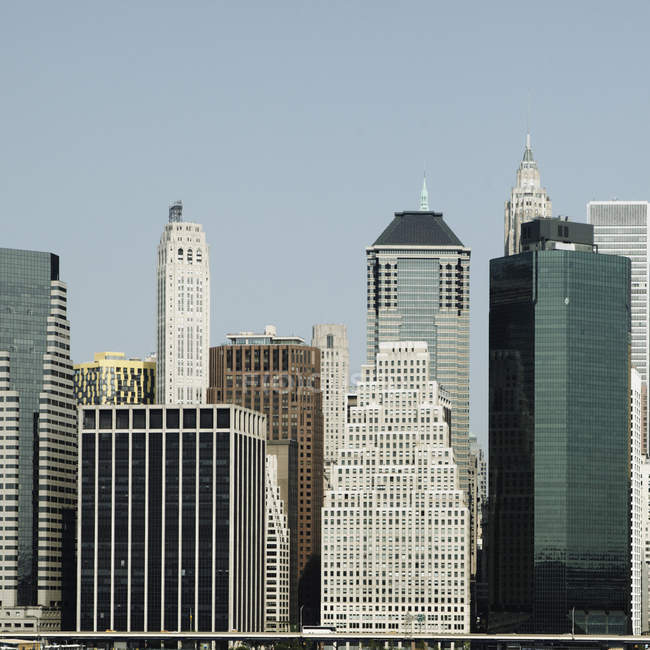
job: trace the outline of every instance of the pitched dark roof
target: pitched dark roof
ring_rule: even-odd
[[[418,211],[408,212],[396,212],[394,219],[382,233],[373,245],[408,245],[431,246],[464,246],[460,240],[443,220],[442,213]]]

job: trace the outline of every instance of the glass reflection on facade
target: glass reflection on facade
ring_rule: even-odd
[[[497,631],[571,632],[601,634],[627,633],[630,628],[630,457],[629,438],[630,262],[627,258],[568,250],[537,250],[490,261],[490,390],[489,394],[490,460],[490,515],[489,536],[490,629]]]

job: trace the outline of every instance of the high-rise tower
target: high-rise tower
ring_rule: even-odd
[[[76,503],[76,410],[73,395],[73,371],[70,356],[70,329],[67,317],[67,288],[59,278],[59,256],[50,253],[0,248],[0,459],[0,496],[2,507],[0,522],[0,627],[29,628],[33,634],[75,625],[66,614],[74,615],[71,599],[74,582],[74,514]]]
[[[628,256],[631,260],[632,288],[631,362],[640,374],[641,380],[647,387],[650,343],[648,312],[650,229],[649,230],[650,206],[649,201],[592,201],[587,204],[588,220],[594,227],[594,240],[598,247],[600,253]],[[642,398],[642,453],[648,455],[647,393],[644,386]]]
[[[452,403],[451,438],[459,473],[461,488],[467,489],[469,441],[469,286],[470,252],[444,221],[441,213],[428,211],[428,193],[424,183],[420,199],[421,211],[395,212],[395,217],[374,243],[366,248],[367,270],[367,363],[374,363],[381,342],[424,341],[428,345],[430,378],[436,381],[448,391]]]
[[[312,346],[319,348],[321,352],[321,381],[324,437],[324,448],[323,459],[326,466],[335,461],[338,449],[342,443],[346,421],[346,397],[348,389],[349,375],[349,350],[346,327],[340,324],[318,324],[313,326]]]
[[[343,443],[337,455],[323,507],[322,598],[321,622],[342,632],[436,632],[465,633],[469,631],[469,512],[459,485],[445,412],[450,404],[436,382],[429,380],[429,355],[425,342],[380,343],[375,365],[363,365],[357,405],[351,408]]]
[[[210,386],[208,390],[208,402],[237,404],[267,415],[267,453],[277,456],[277,479],[287,516],[290,533],[290,620],[297,624],[302,607],[302,623],[318,622],[318,556],[320,552],[320,517],[323,489],[323,417],[321,387],[321,352],[318,348],[306,345],[302,338],[278,336],[274,326],[267,326],[263,333],[245,332],[228,335],[229,344],[210,348]]]
[[[164,229],[158,248],[157,275],[157,345],[156,402],[161,403],[193,404],[205,402],[208,383],[208,356],[210,317],[210,286],[209,253],[205,235],[199,223],[182,222],[182,201],[171,204],[169,211],[169,222]]]
[[[512,188],[510,200],[505,202],[504,227],[504,256],[520,253],[520,236],[521,224],[537,217],[552,217],[552,207],[551,200],[546,191],[541,185],[540,173],[531,148],[530,134],[527,134],[525,151],[517,172],[517,179],[516,186]]]
[[[631,479],[630,402],[630,261],[624,257],[598,254],[593,244],[593,226],[556,219],[537,219],[522,226],[522,253],[490,260],[489,369],[489,626],[493,631],[508,632],[623,634],[632,631]]]

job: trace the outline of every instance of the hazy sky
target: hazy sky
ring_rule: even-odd
[[[61,256],[62,279],[68,283],[73,359],[89,361],[96,350],[119,350],[138,357],[155,349],[155,252],[171,200],[183,199],[186,219],[202,222],[211,245],[212,299],[211,344],[221,343],[227,331],[260,330],[267,322],[309,339],[313,322],[343,322],[348,326],[353,371],[358,370],[365,353],[365,249],[399,210],[417,208],[423,168],[427,172],[431,209],[443,211],[448,224],[472,251],[471,305],[472,313],[472,431],[484,442],[487,434],[487,373],[488,259],[502,255],[503,211],[524,148],[527,98],[530,92],[532,144],[555,213],[583,219],[588,199],[648,199],[650,134],[649,45],[650,2],[378,2],[277,2],[5,1],[0,3],[1,148],[0,153],[1,246],[54,251]]]

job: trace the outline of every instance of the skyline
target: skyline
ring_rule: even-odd
[[[298,334],[307,340],[314,323],[341,322],[348,327],[353,374],[365,357],[365,251],[398,211],[416,209],[424,170],[431,204],[472,251],[471,298],[471,429],[484,447],[487,439],[487,261],[502,254],[503,210],[525,147],[527,96],[532,93],[532,147],[555,212],[585,222],[588,200],[648,200],[649,89],[641,85],[648,48],[644,32],[650,7],[632,2],[624,15],[607,6],[547,4],[542,12],[512,3],[487,6],[433,8],[422,2],[399,7],[377,4],[371,13],[342,3],[296,9],[292,5],[228,7],[194,3],[188,9],[144,2],[133,8],[122,2],[95,13],[72,1],[63,6],[3,5],[0,12],[11,28],[1,46],[0,71],[10,92],[3,105],[4,129],[0,181],[5,213],[3,247],[51,251],[61,256],[61,279],[68,284],[73,361],[91,361],[95,352],[114,349],[141,357],[155,349],[155,250],[171,201],[183,199],[188,220],[203,223],[212,257],[212,345],[220,344],[228,332],[276,326],[281,334]]]

